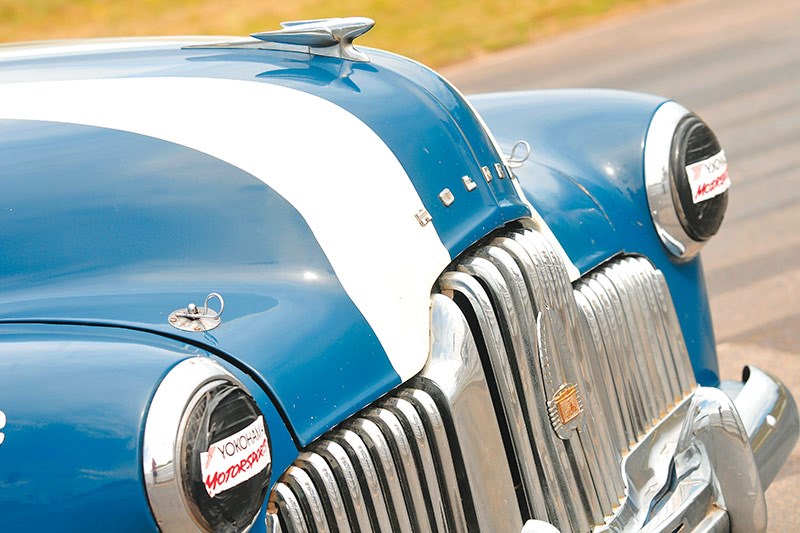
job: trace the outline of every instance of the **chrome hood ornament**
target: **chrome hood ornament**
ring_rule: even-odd
[[[262,41],[288,45],[305,46],[309,47],[309,52],[315,55],[334,57],[357,62],[369,62],[369,57],[353,45],[353,40],[364,34],[374,26],[375,20],[363,17],[347,17],[345,18],[336,18],[281,22],[282,30],[255,33],[250,36]]]

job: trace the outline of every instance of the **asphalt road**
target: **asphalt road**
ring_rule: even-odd
[[[722,229],[703,252],[723,378],[739,379],[742,366],[747,362],[777,373],[800,401],[800,0],[695,0],[631,15],[542,43],[507,51],[443,70],[444,74],[466,93],[562,87],[606,87],[654,93],[674,99],[699,114],[716,132],[728,156],[733,184],[728,212]],[[767,491],[770,531],[800,531],[800,447],[796,447],[783,471]]]

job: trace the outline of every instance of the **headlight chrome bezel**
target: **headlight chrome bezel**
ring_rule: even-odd
[[[698,254],[712,234],[716,232],[716,228],[702,240],[695,239],[686,228],[692,223],[687,220],[676,187],[676,180],[681,178],[674,176],[674,162],[678,151],[686,148],[682,146],[676,146],[676,134],[681,123],[690,118],[707,128],[697,117],[684,107],[670,100],[661,105],[655,112],[646,135],[644,150],[644,171],[646,192],[651,217],[660,240],[671,254],[677,259],[683,261],[691,259]],[[725,209],[723,204],[717,226],[721,222]]]
[[[204,357],[193,357],[179,363],[168,372],[156,390],[146,418],[143,441],[142,464],[145,487],[151,509],[161,531],[194,531],[206,529],[183,483],[183,464],[182,453],[188,416],[208,391],[222,384],[229,384],[239,388],[252,398],[246,387],[232,374],[212,359]],[[253,518],[253,522],[258,518],[257,514]]]

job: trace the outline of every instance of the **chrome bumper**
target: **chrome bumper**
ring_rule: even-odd
[[[777,379],[756,367],[745,367],[742,382],[725,382],[720,389],[701,387],[674,409],[623,461],[628,496],[611,521],[596,530],[602,531],[762,531],[766,529],[767,515],[764,491],[775,477],[796,443],[800,429],[797,407],[787,388]]]
[[[724,382],[721,387],[733,400],[748,436],[758,470],[762,487],[766,490],[771,483],[790,454],[798,438],[800,431],[800,422],[795,402],[789,391],[781,381],[756,367],[748,366],[744,368],[742,382]]]

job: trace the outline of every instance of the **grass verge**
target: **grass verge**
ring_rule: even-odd
[[[463,0],[289,0],[282,1],[266,0],[102,0],[0,0],[0,42],[86,37],[195,34],[242,35],[279,27],[279,21],[336,16],[369,16],[377,21],[376,28],[358,41],[364,45],[387,49],[435,66],[453,63],[485,53],[525,43],[555,33],[643,7],[676,0]]]

